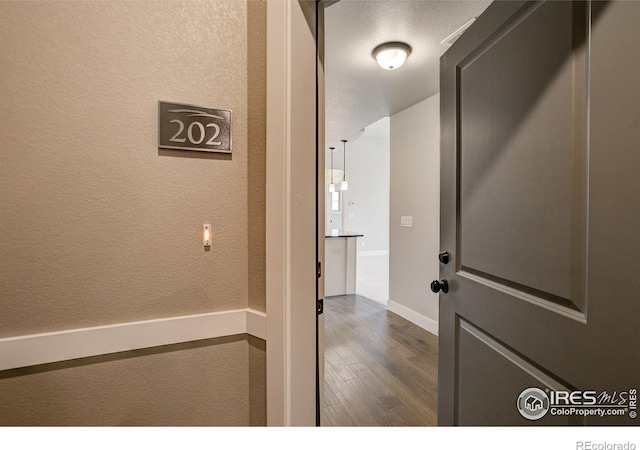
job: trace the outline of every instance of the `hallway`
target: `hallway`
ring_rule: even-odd
[[[435,426],[437,422],[437,337],[393,313],[383,306],[358,295],[349,295],[325,298],[325,426]]]

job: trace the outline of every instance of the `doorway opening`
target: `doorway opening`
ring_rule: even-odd
[[[413,424],[400,411],[412,411],[424,419],[422,425],[435,425],[437,373],[438,295],[430,291],[429,282],[439,276],[439,56],[449,48],[452,32],[482,13],[490,1],[432,2],[361,1],[332,3],[324,12],[325,60],[325,143],[326,183],[325,226],[329,237],[334,229],[356,234],[353,291],[328,289],[336,249],[325,247],[326,282],[325,287],[325,424],[340,425],[341,416],[346,422],[353,419],[339,413],[340,398],[354,411],[361,409],[382,420],[381,425]],[[427,407],[396,403],[401,396],[389,394],[389,403],[354,406],[347,397],[363,400],[358,395],[375,385],[374,376],[363,369],[376,356],[388,373],[378,376],[378,382],[388,375],[387,385],[401,386],[398,377],[407,370],[415,375],[402,389],[426,403]],[[387,41],[403,41],[411,47],[411,55],[403,67],[392,71],[380,69],[372,55],[373,49]],[[329,192],[329,185],[339,186],[342,179],[348,180],[348,191]],[[332,167],[330,146],[335,148]],[[384,354],[384,347],[397,355]],[[365,343],[354,342],[366,335]],[[347,141],[344,155],[343,140]]]

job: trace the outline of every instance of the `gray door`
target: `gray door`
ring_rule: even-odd
[[[640,341],[638,332],[640,312],[640,49],[640,2],[494,2],[441,59],[442,169],[441,250],[449,253],[448,263],[441,263],[441,280],[448,281],[448,292],[440,294],[439,424],[448,425],[640,424],[635,417],[636,389],[640,388]]]

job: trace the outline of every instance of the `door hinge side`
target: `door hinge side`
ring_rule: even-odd
[[[318,299],[317,302],[317,315],[323,314],[324,307],[323,306],[323,299]]]

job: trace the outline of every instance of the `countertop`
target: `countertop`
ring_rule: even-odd
[[[335,238],[356,237],[361,237],[365,236],[363,234],[354,232],[341,230],[337,229],[329,229],[331,230],[326,230],[325,234],[325,238]]]

